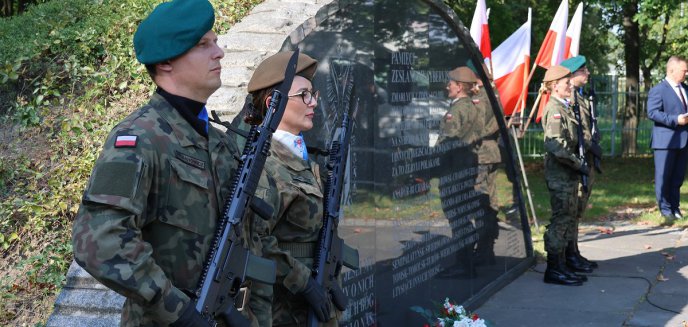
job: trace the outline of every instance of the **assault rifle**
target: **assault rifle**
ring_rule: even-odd
[[[336,131],[329,150],[327,181],[325,185],[325,191],[323,225],[320,231],[312,272],[315,281],[331,294],[334,302],[340,304],[339,310],[344,310],[348,301],[345,295],[336,284],[343,265],[351,269],[359,269],[359,258],[358,251],[346,245],[337,233],[338,224],[340,219],[340,206],[342,197],[348,152],[352,129],[348,113],[344,113],[341,127]],[[314,311],[309,309],[308,326],[313,327],[318,326],[318,320]]]
[[[230,196],[226,200],[222,218],[218,224],[217,232],[213,241],[196,294],[196,303],[195,308],[208,322],[209,326],[227,325],[230,315],[235,318],[240,315],[234,311],[243,310],[248,290],[242,287],[246,278],[269,284],[275,284],[276,268],[274,261],[253,255],[241,243],[241,221],[249,205],[256,211],[262,211],[262,215],[266,214],[264,207],[256,204],[253,197],[269,151],[272,135],[281,121],[288,99],[288,92],[294,79],[299,51],[297,47],[287,66],[284,81],[272,93],[272,97],[261,125],[251,127],[242,155],[240,165],[233,179]],[[232,319],[232,327],[248,325],[248,321],[241,316],[239,321]]]
[[[578,125],[577,127],[578,143],[578,153],[579,157],[582,162],[582,166],[588,167],[588,165],[585,154],[585,150],[582,121],[580,111],[580,106],[578,100],[578,96],[574,94],[574,99],[573,112]],[[584,173],[581,173],[581,182],[583,190],[586,194],[588,191],[588,175]]]
[[[590,112],[591,134],[591,141],[598,146],[600,142],[601,138],[597,123],[597,117],[595,107],[595,97],[594,82],[591,81],[591,88],[589,92],[589,100]],[[601,158],[595,154],[593,157],[593,165],[598,173],[602,173],[601,166]]]

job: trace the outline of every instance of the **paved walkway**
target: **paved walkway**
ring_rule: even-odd
[[[688,229],[645,226],[616,221],[603,226],[585,226],[581,231],[580,249],[584,256],[599,263],[600,267],[588,276],[589,280],[582,286],[575,287],[546,284],[542,281],[545,264],[538,264],[501,290],[475,311],[498,327],[539,326],[610,326],[657,327],[661,326],[688,327]]]

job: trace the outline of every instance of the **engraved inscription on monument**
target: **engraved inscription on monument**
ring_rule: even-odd
[[[519,214],[509,209],[520,204],[510,177],[504,167],[511,164],[503,139],[508,136],[502,124],[488,132],[487,121],[503,120],[499,106],[473,93],[467,98],[466,116],[474,118],[455,123],[457,119],[450,110],[455,101],[448,93],[449,72],[458,67],[468,67],[482,77],[480,58],[469,49],[470,38],[460,23],[445,15],[442,3],[431,1],[357,1],[343,7],[296,46],[320,61],[314,85],[323,95],[316,109],[315,128],[305,135],[307,145],[325,149],[343,113],[357,107],[349,163],[347,198],[339,231],[348,244],[359,250],[361,267],[358,271],[343,271],[341,278],[350,303],[340,322],[345,326],[400,325],[423,325],[423,318],[408,308],[412,306],[430,307],[447,297],[460,302],[468,300],[525,259],[524,223]],[[495,161],[485,161],[482,152],[489,142],[500,147]],[[453,123],[461,133],[447,134],[443,127]]]

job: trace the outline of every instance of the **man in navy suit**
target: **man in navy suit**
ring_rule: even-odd
[[[666,78],[651,89],[648,95],[647,110],[648,116],[654,123],[652,134],[651,146],[654,151],[655,175],[655,187],[656,197],[660,211],[666,222],[670,222],[676,219],[683,219],[679,206],[680,187],[683,183],[688,161],[688,125],[687,87],[683,83],[688,72],[687,62],[685,58],[673,56],[668,60]]]

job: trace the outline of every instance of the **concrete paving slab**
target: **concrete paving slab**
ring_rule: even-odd
[[[611,222],[604,225],[614,230],[611,234],[600,233],[596,226],[587,226],[587,233],[582,231],[579,246],[584,256],[599,263],[600,268],[588,275],[589,280],[582,286],[574,287],[545,284],[542,280],[545,264],[537,265],[487,300],[483,305],[474,311],[497,326],[631,326],[635,327],[658,326],[686,327],[688,319],[688,230],[637,225],[626,222]]]

